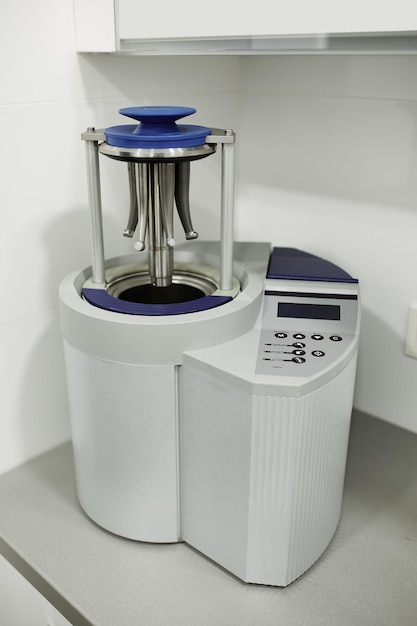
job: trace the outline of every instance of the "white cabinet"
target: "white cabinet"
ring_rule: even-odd
[[[78,51],[158,53],[193,53],[197,50],[204,53],[247,53],[301,50],[305,49],[334,51],[338,46],[349,50],[358,45],[357,39],[369,39],[371,35],[382,34],[386,46],[388,38],[392,47],[401,46],[397,41],[399,36],[407,42],[408,49],[416,41],[417,23],[417,5],[415,0],[399,0],[382,3],[378,0],[294,0],[258,0],[252,4],[245,4],[238,0],[212,0],[206,4],[194,0],[147,2],[139,0],[74,0],[77,47]],[[382,46],[381,36],[367,43],[372,49]]]
[[[0,624],[10,626],[71,626],[71,624],[13,567],[2,557],[0,557]]]
[[[399,0],[395,2],[383,2],[372,0],[293,0],[258,0],[252,3],[245,3],[240,0],[211,0],[206,4],[193,0],[183,0],[179,3],[168,0],[157,2],[140,2],[136,0],[119,0],[119,34],[121,39],[130,39],[204,37],[235,37],[289,35],[381,31],[405,31],[410,29],[410,14],[412,6],[416,7],[415,0]],[[417,29],[417,13],[413,27]]]

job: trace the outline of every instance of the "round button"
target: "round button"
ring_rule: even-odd
[[[297,334],[293,334],[293,338],[296,339],[304,339],[305,337],[305,335],[301,333],[295,333]]]
[[[335,335],[333,335],[329,337],[330,340],[336,342],[342,341],[343,338],[341,336]]]
[[[282,339],[280,338],[286,338],[287,336],[287,334],[283,332],[276,332],[275,335],[275,337]]]
[[[316,350],[312,352],[312,355],[316,357],[322,357],[326,354],[324,352],[319,350]]]
[[[301,355],[305,355],[305,351],[304,350],[296,349],[297,350],[293,350],[292,353],[293,354],[301,356]]]
[[[323,340],[323,335],[318,334],[314,334],[310,337],[314,340]]]
[[[299,342],[294,342],[292,345],[292,347],[299,348],[303,348],[305,347],[305,343]]]
[[[304,358],[300,356],[295,356],[297,357],[293,357],[292,360],[295,363],[300,364],[305,363],[305,358]]]

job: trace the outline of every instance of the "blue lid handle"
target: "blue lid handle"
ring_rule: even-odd
[[[195,113],[197,110],[191,107],[173,106],[140,106],[136,107],[129,107],[120,109],[118,113],[144,123],[172,123],[182,118]]]
[[[138,126],[133,132],[133,134],[148,135],[172,133],[178,131],[176,123],[177,120],[195,113],[196,109],[190,107],[170,106],[144,106],[142,107],[131,107],[120,109],[119,113],[140,122]]]

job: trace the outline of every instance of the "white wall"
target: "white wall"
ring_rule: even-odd
[[[182,104],[198,108],[192,122],[235,129],[238,133],[237,239],[269,239],[274,245],[294,245],[328,257],[362,279],[364,321],[356,403],[359,408],[417,431],[417,361],[402,355],[407,308],[417,294],[414,272],[417,250],[413,243],[417,220],[415,169],[416,163],[417,57],[258,57],[254,58],[124,57],[76,55],[74,47],[71,0],[3,0],[0,10],[0,45],[1,213],[2,290],[0,316],[2,415],[0,426],[0,473],[69,438],[69,431],[57,296],[59,282],[68,272],[90,263],[84,147],[79,135],[89,124],[98,127],[121,123],[118,108],[135,104]],[[115,255],[131,249],[121,236],[127,212],[126,172],[109,161],[102,168],[107,255]],[[217,163],[214,157],[195,165],[192,184],[196,227],[205,239],[217,235]]]
[[[264,239],[269,234],[274,244],[299,247],[333,260],[360,279],[363,302],[363,323],[355,402],[357,408],[417,432],[417,360],[403,355],[408,308],[417,296],[417,56],[343,56],[311,57],[252,57],[244,60],[242,87],[241,150],[237,231],[240,238]]]

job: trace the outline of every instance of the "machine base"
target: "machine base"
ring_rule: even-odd
[[[330,383],[300,398],[252,395],[186,365],[180,369],[180,392],[181,402],[180,431],[181,535],[185,541],[246,582],[278,586],[286,586],[296,579],[318,559],[333,537],[340,516],[356,364],[354,357],[345,370]]]

